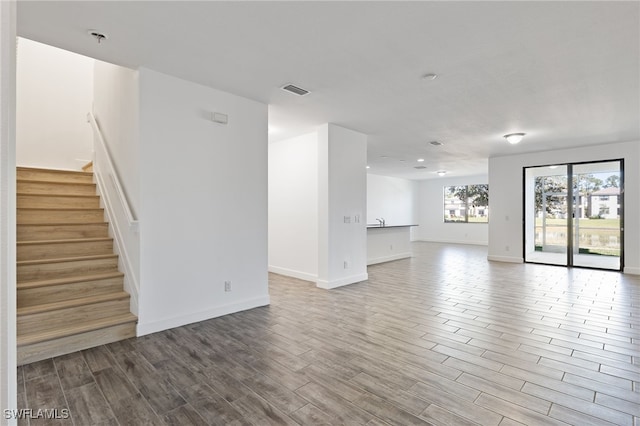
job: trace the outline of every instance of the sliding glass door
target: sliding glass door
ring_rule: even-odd
[[[524,258],[526,262],[617,270],[622,270],[623,226],[623,160],[530,167],[524,168]]]

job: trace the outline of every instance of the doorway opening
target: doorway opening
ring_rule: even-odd
[[[622,271],[623,267],[624,215],[624,160],[607,160],[594,162],[570,163],[528,167],[523,168],[524,181],[524,262]]]

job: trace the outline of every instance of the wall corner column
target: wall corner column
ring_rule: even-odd
[[[368,278],[366,260],[367,255],[366,210],[366,199],[367,183],[366,172],[367,150],[367,135],[341,127],[327,122],[318,129],[318,277],[316,283],[317,287],[329,289],[362,281]]]

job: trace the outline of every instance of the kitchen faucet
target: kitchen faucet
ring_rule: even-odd
[[[383,218],[376,218],[376,219],[379,223],[381,227],[384,227],[385,225],[385,219]]]

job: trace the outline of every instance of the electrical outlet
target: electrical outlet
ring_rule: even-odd
[[[360,223],[360,214],[359,216],[358,214],[354,216],[354,222],[356,223]]]
[[[230,292],[231,290],[231,286],[232,282],[230,281],[225,281],[224,284],[224,288],[225,292]]]
[[[351,217],[349,216],[344,216],[343,219],[345,224],[350,224],[351,222]]]
[[[506,247],[505,245],[505,251],[507,251],[507,253],[510,249],[511,248],[507,245]]]

